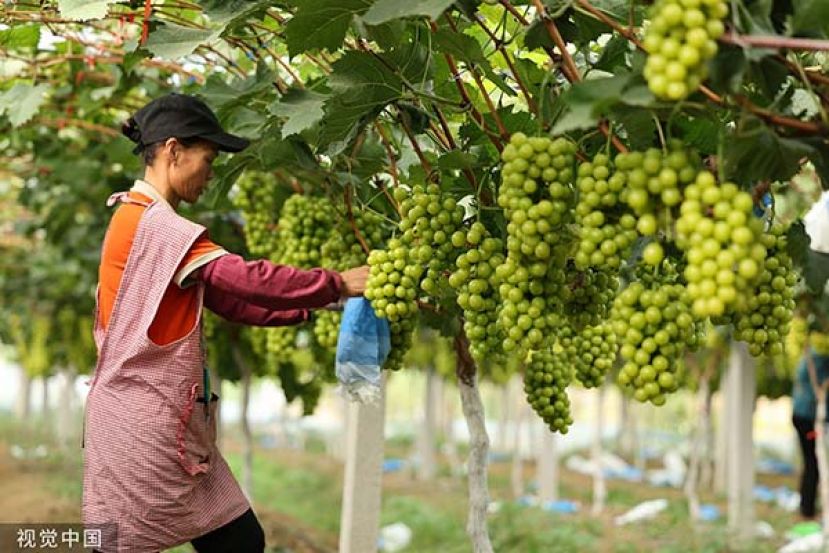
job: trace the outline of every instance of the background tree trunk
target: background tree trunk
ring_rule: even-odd
[[[509,386],[512,392],[511,396],[512,410],[515,414],[515,426],[512,433],[512,445],[511,474],[510,472],[512,494],[513,498],[517,499],[524,495],[523,466],[523,454],[522,450],[523,438],[523,433],[528,413],[528,406],[523,397],[521,386],[521,378],[515,375],[510,381]]]
[[[439,378],[432,367],[429,367],[426,373],[426,380],[424,388],[424,402],[423,417],[419,426],[417,436],[417,446],[419,462],[417,477],[419,481],[429,481],[435,478],[437,470],[435,425],[436,413],[436,407],[438,402],[436,382]]]
[[[591,453],[594,465],[593,486],[593,503],[591,511],[592,515],[599,515],[604,509],[607,492],[602,460],[603,454],[602,440],[604,427],[604,405],[606,394],[606,385],[604,382],[595,392],[595,397],[596,405],[595,412],[596,418]]]
[[[541,428],[541,440],[537,462],[537,468],[536,479],[538,483],[539,495],[539,499],[542,503],[559,500],[559,475],[557,443],[557,435],[553,432],[540,420]]]
[[[380,525],[382,470],[384,451],[385,397],[386,379],[385,374],[382,379],[380,400],[374,404],[364,404],[349,402],[346,456],[340,529],[339,553],[372,553],[377,551],[377,541]]]
[[[753,436],[753,415],[756,387],[754,359],[749,355],[746,345],[742,343],[732,343],[728,371],[728,398],[726,404],[729,442],[728,465],[728,527],[736,548],[753,539],[754,525],[754,510],[753,495],[754,479]]]
[[[251,368],[238,349],[234,347],[233,355],[241,376],[242,397],[241,408],[240,421],[243,437],[243,451],[242,480],[241,487],[248,499],[252,501],[253,495],[253,440],[248,418],[248,412],[250,400],[252,373]]]
[[[21,367],[20,370],[20,391],[18,395],[15,410],[15,414],[18,419],[22,421],[28,421],[30,417],[31,413],[32,380],[25,369]]]
[[[72,452],[76,446],[72,436],[76,421],[73,415],[75,403],[75,398],[74,385],[76,373],[74,367],[67,366],[60,369],[61,383],[59,402],[57,407],[58,413],[58,419],[56,424],[58,444],[61,450],[67,453]]]

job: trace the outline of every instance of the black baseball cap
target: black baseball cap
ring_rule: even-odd
[[[171,137],[182,138],[201,138],[216,144],[220,151],[238,152],[246,148],[251,143],[247,139],[225,132],[213,111],[201,100],[193,96],[176,93],[172,93],[153,100],[134,114],[122,127],[122,133],[137,144],[134,153],[139,153],[148,145],[165,140]]]

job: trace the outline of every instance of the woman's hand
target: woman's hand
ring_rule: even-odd
[[[369,266],[365,265],[360,267],[343,271],[340,275],[343,283],[341,293],[343,297],[361,296],[364,292],[366,287],[366,282],[369,275]]]

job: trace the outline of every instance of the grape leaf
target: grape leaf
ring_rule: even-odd
[[[512,97],[516,92],[505,82],[503,78],[494,71],[492,66],[484,54],[479,43],[472,37],[462,33],[458,33],[445,29],[439,29],[433,36],[434,43],[438,51],[451,55],[467,64],[478,68],[485,74],[487,78],[501,90]]]
[[[731,134],[725,142],[723,167],[728,178],[734,179],[739,183],[751,183],[763,180],[786,181],[800,169],[800,159],[813,155],[813,148],[808,144],[800,140],[781,137],[757,118],[751,117]]]
[[[792,4],[794,12],[790,20],[791,30],[794,35],[801,36],[811,36],[817,38],[824,38],[829,36],[829,3],[824,0],[792,0]]]
[[[109,5],[115,2],[115,0],[59,0],[58,6],[62,17],[77,21],[82,21],[94,19],[101,19],[107,16]]]
[[[805,229],[804,223],[798,220],[791,225],[786,233],[786,249],[796,266],[804,267],[808,264],[810,247],[810,238]]]
[[[349,51],[333,64],[328,83],[334,94],[325,102],[323,123],[320,136],[320,146],[328,146],[328,154],[333,155],[341,152],[362,127],[375,118],[386,105],[402,95],[403,84],[400,78],[389,70],[380,60],[368,53]]]
[[[144,46],[148,50],[154,55],[165,59],[174,60],[193,53],[198,46],[215,40],[221,34],[221,29],[211,30],[194,29],[171,24],[162,24],[152,32]]]
[[[283,139],[293,134],[298,134],[319,122],[324,115],[323,106],[328,96],[311,91],[298,89],[292,89],[277,102],[271,105],[271,113],[286,118],[283,124],[281,134]]]
[[[294,56],[309,50],[320,49],[336,50],[340,47],[350,24],[355,16],[364,13],[370,6],[370,0],[303,0],[298,3],[298,9],[293,18],[289,20],[285,26],[286,40],[290,56]]]
[[[630,42],[622,36],[616,36],[607,43],[602,50],[601,56],[594,66],[594,68],[609,72],[613,72],[615,68],[621,66],[626,68],[627,60],[627,54],[630,50]]]
[[[400,18],[416,16],[427,16],[434,21],[448,8],[453,4],[453,0],[376,0],[363,17],[364,22],[369,25],[376,25]]]
[[[40,39],[40,25],[31,24],[33,25],[19,25],[0,31],[0,46],[11,49],[33,49],[37,47]]]
[[[803,271],[803,275],[806,286],[814,293],[822,293],[829,278],[829,254],[822,253],[809,249],[807,255],[808,261],[805,266]]]
[[[43,84],[34,86],[27,84],[18,83],[13,87],[0,95],[0,116],[5,114],[13,126],[17,127],[27,122],[35,115],[46,100],[46,94],[50,89],[49,85]]]

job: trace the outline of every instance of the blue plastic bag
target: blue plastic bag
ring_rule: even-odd
[[[391,349],[388,320],[377,317],[369,301],[362,297],[348,299],[344,307],[338,339],[335,365],[337,378],[347,396],[363,403],[372,402],[380,397],[381,369]]]

